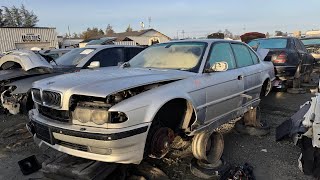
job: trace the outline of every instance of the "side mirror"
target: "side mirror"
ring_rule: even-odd
[[[98,61],[92,61],[88,67],[89,68],[99,68],[100,66],[100,62]]]
[[[217,72],[227,71],[228,69],[228,63],[223,61],[221,62],[217,62],[211,67],[212,71]]]
[[[210,67],[209,66],[211,65],[208,65],[209,63],[206,65],[205,71],[206,73],[217,72],[227,71],[228,69],[228,63],[223,61],[221,62],[217,62]]]

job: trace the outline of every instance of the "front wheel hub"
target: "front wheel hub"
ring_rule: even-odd
[[[155,132],[152,138],[151,145],[151,157],[158,158],[160,158],[159,159],[163,157],[169,152],[170,148],[171,145],[174,139],[174,132],[172,129],[165,127],[161,127]]]

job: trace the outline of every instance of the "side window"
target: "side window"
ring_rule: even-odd
[[[234,58],[231,47],[229,43],[217,43],[219,44],[215,44],[211,50],[208,61],[211,67],[217,62],[221,62],[223,61],[228,63],[228,69],[235,69],[236,67],[236,66]]]
[[[123,62],[123,48],[108,48],[103,50],[102,50],[95,55],[92,59],[91,62],[94,61],[99,61],[100,63],[100,67],[117,66],[119,62]]]
[[[255,64],[259,63],[259,59],[257,55],[250,49],[248,49],[249,51],[254,64]]]
[[[128,61],[138,54],[139,53],[145,49],[143,48],[139,48],[133,47],[131,48],[131,47],[126,49],[127,53],[126,59],[127,57],[126,61]]]
[[[301,47],[304,52],[307,52],[307,50],[301,40],[298,39],[297,41],[298,41]]]
[[[235,56],[237,63],[239,67],[243,67],[253,65],[253,61],[251,57],[250,53],[248,49],[245,45],[239,44],[233,44],[231,45],[234,51]]]

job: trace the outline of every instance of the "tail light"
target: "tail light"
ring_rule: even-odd
[[[272,62],[275,63],[279,64],[284,63],[287,61],[287,56],[285,52],[283,52],[278,55],[273,57],[273,58]]]

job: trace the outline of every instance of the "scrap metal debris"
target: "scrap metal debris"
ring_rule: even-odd
[[[245,165],[239,166],[235,166],[229,169],[220,179],[221,180],[254,180],[256,179],[253,173],[253,167],[247,163],[243,164]]]

